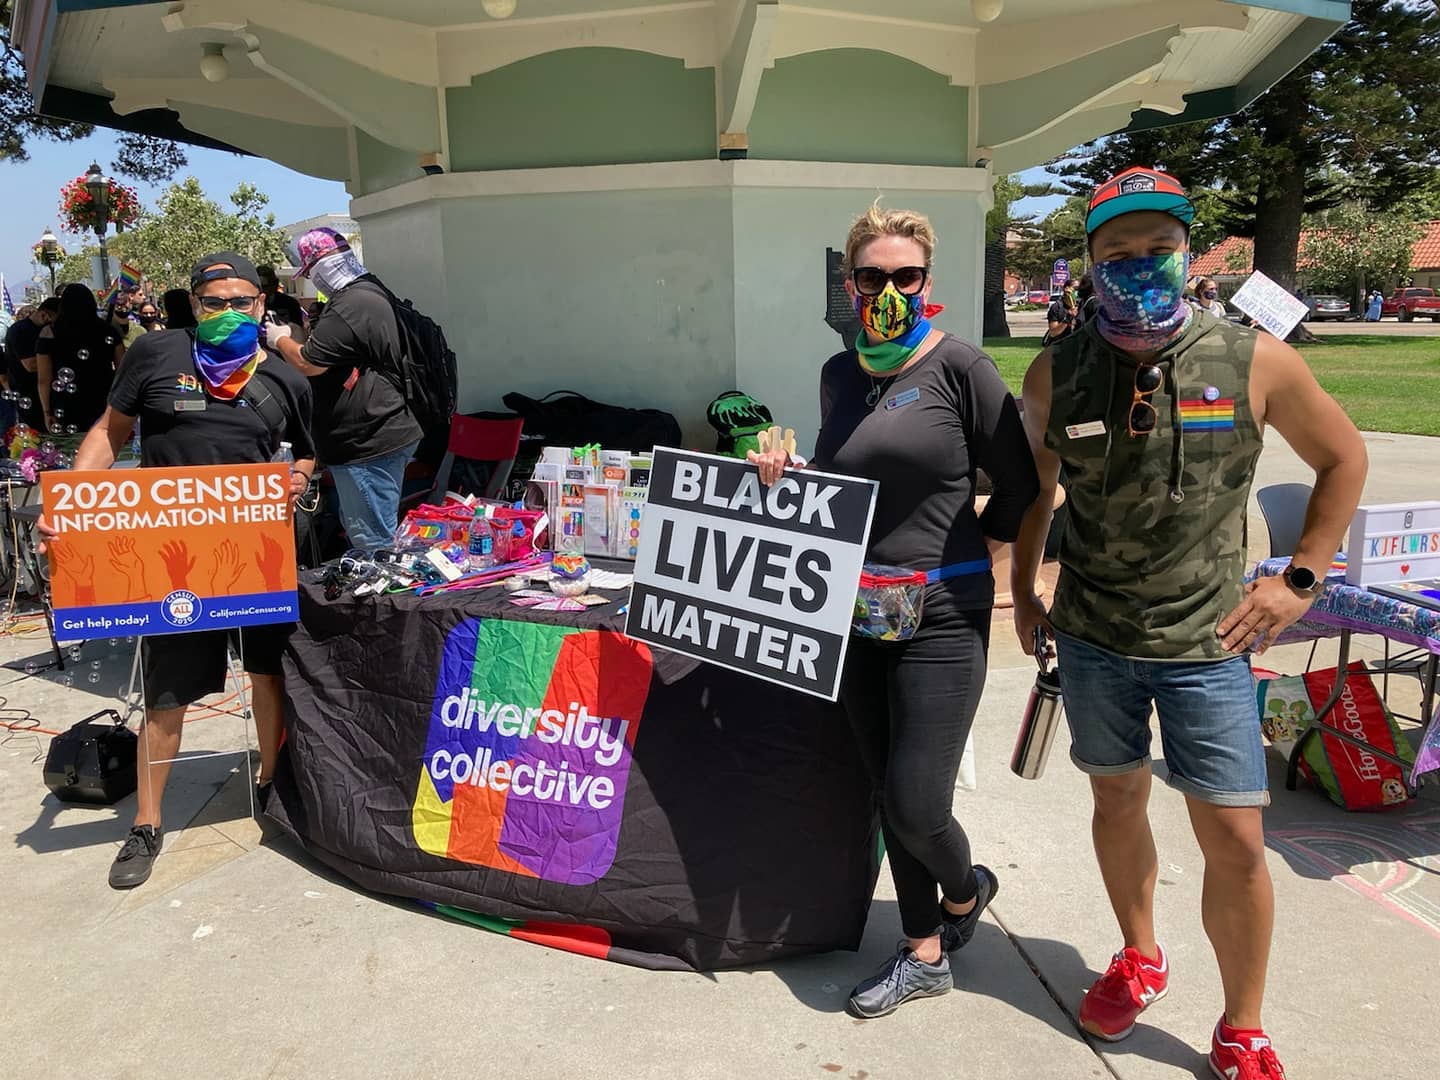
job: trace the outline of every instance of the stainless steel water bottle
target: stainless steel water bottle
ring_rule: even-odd
[[[1048,640],[1043,628],[1037,628],[1035,634],[1035,654],[1039,671],[1029,697],[1012,756],[1010,767],[1015,774],[1025,779],[1037,779],[1041,777],[1059,726],[1063,707],[1058,669],[1049,667],[1047,655]]]

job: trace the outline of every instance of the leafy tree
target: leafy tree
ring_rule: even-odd
[[[161,197],[155,210],[145,213],[136,227],[123,235],[123,257],[141,269],[157,289],[187,286],[191,266],[203,255],[222,250],[236,251],[259,263],[278,263],[284,260],[285,235],[276,226],[274,214],[264,212],[269,198],[252,185],[242,182],[229,197],[235,212],[227,212],[204,194],[197,179],[190,177],[171,186]]]
[[[1067,156],[1058,169],[1078,191],[1133,163],[1161,165],[1188,184],[1211,186],[1221,192],[1215,206],[1229,233],[1255,237],[1254,266],[1285,286],[1294,286],[1303,216],[1333,208],[1351,197],[1373,209],[1387,209],[1420,190],[1434,191],[1434,168],[1440,164],[1440,109],[1433,105],[1433,88],[1440,83],[1440,5],[1434,0],[1352,0],[1352,19],[1298,68],[1239,115],[1215,121],[1117,135]]]
[[[1016,174],[997,177],[994,187],[992,208],[987,212],[984,276],[983,334],[987,337],[1010,337],[1004,306],[1004,282],[1011,254],[1006,241],[1013,231],[1027,236],[1034,232],[1034,214],[1016,214],[1014,207],[1019,200],[1028,197],[1039,197],[1056,193],[1057,189],[1051,183],[1025,184]]]
[[[1403,278],[1409,271],[1413,247],[1423,230],[1418,222],[1408,220],[1397,214],[1369,213],[1358,203],[1348,203],[1326,213],[1310,223],[1301,245],[1299,261],[1314,289],[1333,291],[1358,303],[1366,288]]]
[[[95,130],[92,125],[54,119],[40,115],[26,84],[22,60],[9,38],[15,0],[0,0],[0,161],[23,163],[30,158],[25,144],[32,138],[44,138],[64,142],[72,142],[89,137]],[[188,163],[183,147],[172,141],[123,132],[117,139],[117,156],[109,165],[116,173],[147,182],[157,182],[169,179]]]

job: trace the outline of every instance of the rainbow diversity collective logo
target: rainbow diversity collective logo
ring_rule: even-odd
[[[412,817],[416,843],[430,854],[563,884],[587,885],[606,875],[615,857],[632,755],[649,689],[652,665],[650,650],[620,634],[495,619],[466,619],[446,637]]]

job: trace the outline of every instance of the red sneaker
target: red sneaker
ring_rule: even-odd
[[[1217,1080],[1284,1080],[1285,1072],[1264,1032],[1256,1030],[1225,1029],[1223,1016],[1212,1035],[1212,1047],[1209,1057],[1210,1067]]]
[[[1165,996],[1168,991],[1168,965],[1163,950],[1157,946],[1158,964],[1145,958],[1134,948],[1126,947],[1114,956],[1108,970],[1091,987],[1083,1000],[1080,1011],[1080,1022],[1083,1029],[1101,1039],[1108,1041],[1120,1041],[1132,1032],[1137,1018],[1147,1007]]]

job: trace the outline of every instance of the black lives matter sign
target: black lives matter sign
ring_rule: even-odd
[[[648,501],[643,516],[625,633],[633,638],[834,701],[837,696],[859,576],[862,568],[876,490],[874,482],[810,471],[789,471],[771,488],[761,485],[756,467],[735,459],[657,447]]]

